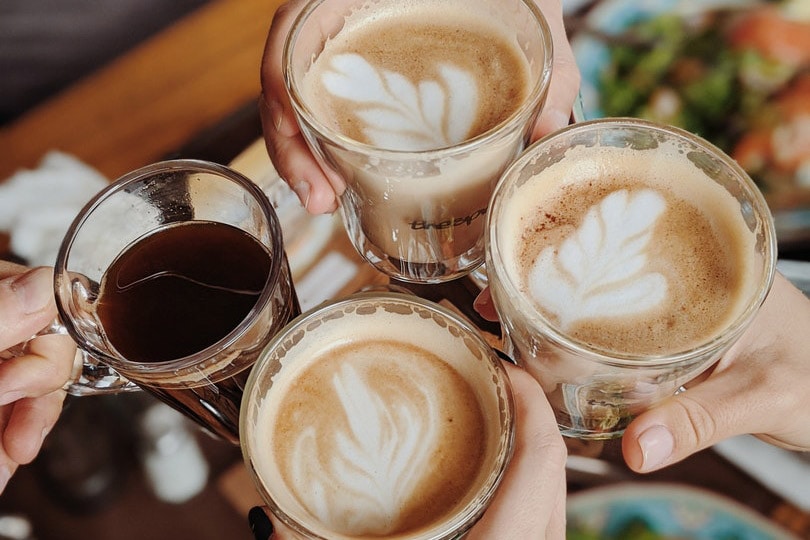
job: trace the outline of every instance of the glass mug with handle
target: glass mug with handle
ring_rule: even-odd
[[[446,308],[413,295],[390,292],[364,292],[322,304],[297,318],[273,338],[251,372],[243,399],[240,424],[244,462],[262,498],[276,516],[304,538],[434,540],[460,538],[478,521],[490,502],[511,457],[514,441],[514,405],[509,380],[499,358],[470,323]]]
[[[539,380],[548,397],[563,435],[588,439],[617,438],[635,416],[668,397],[713,365],[746,329],[770,290],[776,266],[776,242],[773,220],[761,192],[741,168],[714,145],[684,130],[635,119],[614,118],[578,123],[543,138],[528,149],[503,176],[495,190],[490,211],[486,262],[493,300],[515,360]]]
[[[65,386],[69,394],[84,395],[144,389],[180,411],[210,432],[233,444],[238,444],[239,407],[249,370],[270,338],[300,311],[283,246],[280,224],[267,197],[253,182],[235,171],[215,163],[193,160],[175,160],[156,163],[126,174],[98,193],[79,213],[63,239],[54,268],[54,285],[59,318],[44,333],[68,333],[79,347],[76,379]]]
[[[316,157],[340,176],[340,209],[349,238],[360,255],[385,274],[406,282],[437,283],[457,278],[477,268],[484,260],[484,224],[488,201],[497,178],[528,142],[531,128],[545,100],[551,75],[552,45],[548,23],[532,0],[383,0],[316,0],[307,4],[288,34],[283,55],[283,69],[287,90],[303,135]]]

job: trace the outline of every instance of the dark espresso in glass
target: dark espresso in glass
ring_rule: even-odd
[[[98,316],[108,340],[121,356],[129,361],[145,364],[170,362],[201,352],[226,337],[248,316],[262,294],[271,268],[271,257],[267,249],[250,234],[227,224],[204,221],[190,221],[166,226],[136,241],[122,252],[104,274],[97,309]],[[179,380],[160,387],[138,384],[214,433],[234,443],[238,443],[239,408],[246,379],[259,350],[239,357],[242,370],[227,363],[192,381]],[[286,320],[275,322],[274,327],[279,328],[301,312],[297,299],[291,290]]]

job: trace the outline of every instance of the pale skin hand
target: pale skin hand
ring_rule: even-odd
[[[772,290],[750,327],[706,377],[692,385],[688,389],[635,419],[627,429],[622,442],[624,458],[631,469],[640,472],[653,471],[681,460],[724,439],[741,434],[753,434],[770,443],[792,450],[810,451],[810,319],[810,300],[781,275],[777,274]]]
[[[321,168],[307,146],[299,130],[285,88],[282,75],[282,51],[285,37],[295,18],[305,4],[305,0],[293,0],[282,5],[275,14],[268,36],[261,68],[261,77],[263,92],[259,103],[265,140],[268,152],[279,174],[297,194],[302,204],[311,213],[316,214],[333,212],[337,208],[339,196],[345,188],[345,184],[335,172]],[[551,83],[545,106],[534,128],[532,138],[536,139],[566,125],[579,88],[580,74],[564,29],[560,0],[535,0],[551,27],[554,52]]]
[[[26,354],[0,363],[0,494],[18,466],[31,462],[39,451],[45,437],[58,419],[66,393],[61,389],[70,376],[76,349],[72,340],[68,336],[50,335],[31,340]],[[57,315],[53,292],[52,270],[47,268],[28,269],[0,260],[0,350],[5,350],[28,339],[50,323]]]
[[[538,383],[524,371],[506,363],[515,398],[517,420],[514,456],[487,511],[465,538],[469,540],[481,540],[495,538],[561,540],[565,538],[565,506],[566,490],[565,467],[567,452],[550,407]],[[273,540],[289,540],[299,538],[266,510],[274,526]]]
[[[810,300],[778,272],[772,290],[749,328],[708,374],[688,386],[687,391],[671,398],[635,419],[628,427],[622,439],[623,455],[629,467],[638,472],[650,472],[675,463],[724,439],[743,434],[753,434],[770,443],[792,450],[810,451]],[[498,320],[489,293],[485,291],[476,302],[476,309],[488,320]]]
[[[516,403],[516,429],[515,452],[491,505],[480,520],[465,538],[472,540],[499,538],[558,540],[565,538],[565,518],[566,482],[565,467],[567,451],[550,406],[538,383],[526,371],[506,363]]]

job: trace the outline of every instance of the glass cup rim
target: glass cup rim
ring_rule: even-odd
[[[775,229],[769,208],[761,192],[750,177],[737,162],[711,142],[695,134],[680,128],[648,120],[628,117],[610,117],[573,123],[541,138],[527,148],[504,172],[497,183],[490,201],[490,210],[487,217],[488,231],[485,238],[485,251],[487,259],[487,268],[497,273],[498,284],[505,289],[511,303],[515,305],[527,322],[536,330],[542,331],[543,337],[566,349],[592,361],[608,366],[628,368],[652,368],[685,363],[701,357],[721,344],[734,339],[744,331],[759,309],[770,291],[776,271],[777,245]],[[659,355],[629,354],[593,346],[569,336],[560,330],[531,303],[520,291],[507,272],[500,270],[494,261],[501,258],[495,223],[504,204],[498,196],[513,185],[522,168],[533,161],[535,155],[558,140],[571,133],[592,132],[612,128],[652,132],[675,138],[705,152],[729,170],[740,182],[747,196],[764,219],[760,220],[766,252],[762,256],[764,269],[755,293],[739,316],[709,341],[687,350]]]
[[[393,160],[400,161],[408,159],[416,161],[432,160],[466,153],[479,146],[483,146],[500,137],[502,133],[512,131],[522,124],[535,112],[547,93],[550,85],[554,53],[550,27],[545,17],[533,0],[519,0],[529,11],[538,27],[543,44],[543,55],[540,76],[536,80],[520,107],[513,112],[508,118],[485,132],[456,144],[435,149],[421,150],[400,150],[380,148],[374,145],[361,142],[344,135],[337,130],[319,121],[302,96],[293,73],[293,62],[294,46],[304,25],[317,8],[328,0],[310,0],[296,18],[284,41],[282,56],[282,70],[285,87],[291,103],[301,121],[306,122],[311,129],[325,139],[339,145],[345,149],[366,155],[374,156],[382,160]]]
[[[69,334],[79,347],[98,359],[121,371],[123,375],[171,373],[179,369],[185,369],[215,357],[227,349],[247,331],[270,301],[282,270],[282,258],[283,243],[280,222],[268,198],[256,184],[238,171],[217,163],[196,159],[174,159],[156,162],[123,174],[93,196],[77,214],[64,237],[59,249],[54,267],[54,291],[59,318]],[[144,180],[159,173],[183,172],[213,174],[230,181],[244,189],[260,206],[270,229],[273,254],[270,263],[270,270],[259,297],[253,307],[239,324],[220,340],[197,352],[180,358],[159,362],[149,363],[133,362],[118,354],[114,355],[100,349],[84,338],[83,334],[75,325],[66,302],[61,293],[63,280],[69,279],[66,265],[76,236],[95,210],[132,184]]]
[[[505,420],[502,430],[505,435],[499,438],[497,455],[504,456],[487,475],[483,490],[454,517],[448,521],[449,527],[439,538],[444,538],[447,534],[460,532],[469,521],[484,510],[476,510],[474,503],[478,500],[488,502],[492,499],[510,461],[514,450],[516,412],[513,391],[506,371],[494,349],[487,343],[476,328],[461,316],[439,304],[412,294],[392,291],[361,291],[342,297],[328,300],[300,314],[281,329],[262,350],[252,368],[245,385],[241,403],[239,424],[240,446],[245,466],[261,498],[278,518],[295,531],[310,538],[325,539],[291,517],[276,503],[259,474],[252,465],[253,450],[249,446],[252,439],[249,428],[250,401],[261,378],[265,376],[273,350],[299,329],[306,326],[315,318],[326,317],[353,304],[360,305],[370,302],[378,301],[410,304],[435,313],[459,326],[478,344],[489,353],[487,357],[498,378],[498,385],[503,388],[505,402],[503,407]],[[423,540],[433,540],[433,536]]]

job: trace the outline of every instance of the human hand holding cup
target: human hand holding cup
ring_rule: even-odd
[[[619,437],[634,417],[675,393],[715,363],[748,326],[770,290],[775,271],[776,244],[772,218],[760,191],[738,165],[711,144],[682,130],[633,119],[608,119],[575,124],[537,142],[507,170],[496,188],[489,215],[487,267],[492,297],[514,356],[544,387],[563,435],[595,439]]]

